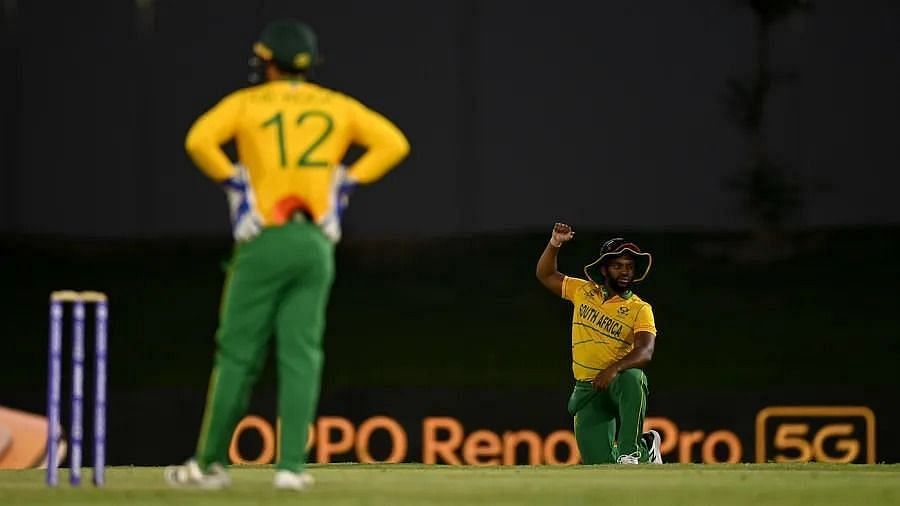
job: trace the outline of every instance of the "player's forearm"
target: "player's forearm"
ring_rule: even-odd
[[[188,136],[185,143],[185,148],[187,152],[196,165],[209,177],[218,182],[223,181],[233,176],[234,172],[233,165],[219,145],[212,141],[192,131]]]
[[[653,351],[653,345],[646,345],[644,346],[637,346],[633,349],[621,359],[613,364],[610,368],[614,368],[618,372],[632,368],[642,368],[648,364],[652,359]]]
[[[242,101],[240,93],[233,93],[221,101],[214,107],[197,119],[188,132],[185,141],[185,149],[198,167],[209,177],[217,182],[221,182],[233,176],[235,172],[231,162],[220,147],[233,138]]]
[[[364,184],[376,181],[402,161],[409,153],[410,145],[403,135],[398,131],[388,141],[375,146],[370,146],[364,155],[349,168],[349,176],[353,181]]]
[[[536,268],[536,277],[546,286],[552,289],[555,284],[561,283],[563,275],[558,271],[557,260],[559,248],[548,242],[538,261]],[[555,279],[556,283],[552,283]]]

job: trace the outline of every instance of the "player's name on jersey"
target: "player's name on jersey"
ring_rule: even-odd
[[[278,93],[271,91],[258,93],[248,95],[248,100],[255,102],[261,102],[266,103],[273,102],[301,104],[306,103],[318,103],[326,101],[335,94],[328,92],[306,93],[299,93],[292,91]]]

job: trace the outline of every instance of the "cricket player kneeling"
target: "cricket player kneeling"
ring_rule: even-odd
[[[563,275],[557,269],[558,250],[575,236],[570,225],[555,223],[551,238],[537,264],[536,276],[552,293],[574,304],[571,335],[572,365],[575,383],[567,408],[575,421],[575,437],[584,464],[637,464],[643,462],[662,463],[660,452],[661,437],[654,429],[642,434],[648,391],[646,375],[642,369],[652,358],[657,331],[651,306],[630,289],[646,277],[652,264],[652,256],[633,243],[616,237],[603,244],[598,258],[584,268],[585,279]]]

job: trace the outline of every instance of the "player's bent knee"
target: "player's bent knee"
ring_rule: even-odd
[[[619,373],[617,380],[624,386],[638,386],[644,384],[644,374],[642,370],[634,368],[630,369],[627,369]]]

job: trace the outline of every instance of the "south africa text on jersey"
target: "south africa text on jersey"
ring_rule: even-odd
[[[624,325],[602,313],[595,308],[585,304],[581,304],[579,308],[579,315],[584,322],[589,322],[597,326],[597,328],[610,334],[613,337],[620,338]]]

